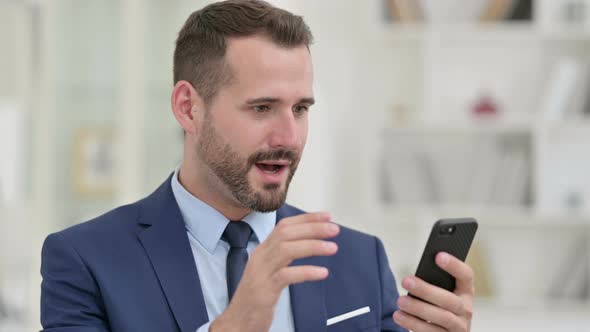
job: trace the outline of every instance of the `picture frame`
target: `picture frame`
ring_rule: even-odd
[[[73,147],[73,188],[75,193],[86,196],[100,196],[104,197],[113,196],[115,189],[115,147],[114,130],[106,127],[91,127],[89,128],[82,128],[77,131],[74,136]]]

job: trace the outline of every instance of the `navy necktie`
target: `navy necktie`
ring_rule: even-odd
[[[231,300],[241,278],[248,259],[247,245],[252,232],[250,226],[246,223],[242,221],[230,221],[225,230],[222,236],[222,239],[229,243],[230,247],[226,262],[226,272],[228,295],[228,299]]]

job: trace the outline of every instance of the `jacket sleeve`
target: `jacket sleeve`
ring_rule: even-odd
[[[376,242],[376,251],[378,260],[381,289],[381,302],[382,306],[381,329],[383,331],[398,332],[407,332],[407,330],[397,325],[393,320],[393,314],[397,309],[398,311],[397,300],[399,296],[394,276],[390,268],[383,244],[378,238],[375,238]]]
[[[82,258],[75,249],[62,234],[56,233],[48,236],[44,243],[42,251],[41,274],[42,275],[40,312],[41,316],[41,323],[45,332],[104,332],[109,331],[107,318],[97,284]]]

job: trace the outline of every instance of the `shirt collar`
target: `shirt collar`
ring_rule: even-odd
[[[212,254],[220,241],[223,233],[229,221],[225,216],[215,209],[199,199],[186,190],[180,183],[178,179],[179,167],[174,172],[171,181],[172,190],[184,220],[185,226],[187,229],[208,252]],[[251,239],[260,243],[266,239],[275,227],[276,219],[276,211],[265,213],[253,211],[242,220],[249,224],[253,231],[254,235]]]

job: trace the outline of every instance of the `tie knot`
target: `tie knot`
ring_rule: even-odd
[[[251,228],[246,222],[240,221],[230,221],[226,227],[222,237],[225,241],[229,243],[230,247],[246,248],[250,237],[252,232]]]

